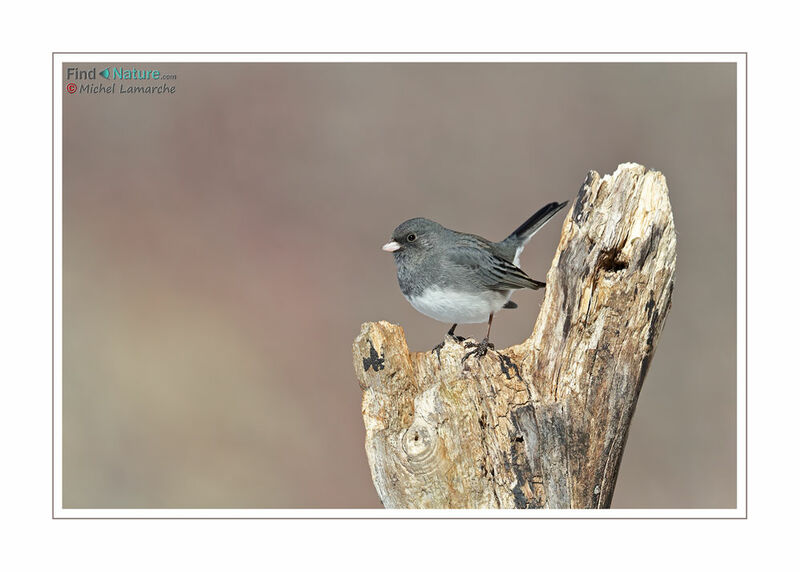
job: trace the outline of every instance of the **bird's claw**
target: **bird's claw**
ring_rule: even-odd
[[[438,362],[441,366],[441,362],[440,353],[445,344],[444,340],[432,348],[431,353],[436,353]]]
[[[494,350],[495,347],[493,343],[489,342],[489,338],[485,338],[480,342],[476,343],[471,341],[464,344],[465,348],[475,348],[464,355],[461,360],[463,364],[469,357],[474,355],[477,360],[479,360],[487,354],[489,349]]]

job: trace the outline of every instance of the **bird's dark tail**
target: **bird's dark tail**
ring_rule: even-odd
[[[546,223],[560,210],[567,205],[568,201],[562,203],[552,202],[544,206],[535,213],[506,238],[504,242],[516,242],[524,244]]]

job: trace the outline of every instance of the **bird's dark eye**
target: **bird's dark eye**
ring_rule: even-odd
[[[416,240],[417,236],[414,234],[412,233],[407,236],[407,240],[408,242],[412,242]]]

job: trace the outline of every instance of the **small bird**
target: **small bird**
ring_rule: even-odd
[[[537,289],[544,287],[546,283],[532,279],[518,267],[520,254],[533,235],[560,210],[568,203],[553,202],[544,206],[501,242],[492,242],[480,236],[453,231],[429,219],[413,218],[402,223],[393,231],[390,242],[382,246],[382,250],[393,253],[397,269],[398,282],[404,296],[417,311],[436,320],[453,324],[447,335],[454,338],[457,324],[489,322],[486,337],[479,343],[468,342],[464,346],[476,348],[462,357],[462,362],[472,355],[480,360],[493,345],[489,341],[493,316],[502,308],[517,308],[516,304],[509,300],[513,291],[524,288]],[[438,355],[445,342],[443,342],[434,348]]]

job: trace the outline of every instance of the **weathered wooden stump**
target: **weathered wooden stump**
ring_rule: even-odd
[[[611,177],[589,172],[564,222],[560,242],[547,277],[545,297],[531,336],[519,345],[488,353],[479,363],[471,358],[462,364],[465,348],[448,339],[438,361],[435,353],[409,353],[402,327],[385,322],[365,323],[353,345],[354,365],[362,389],[367,455],[377,492],[386,508],[609,508],[635,404],[670,306],[676,260],[676,236],[664,175],[635,164],[622,164]]]

